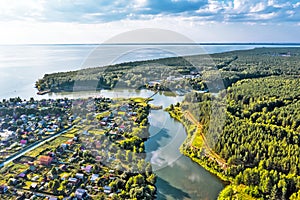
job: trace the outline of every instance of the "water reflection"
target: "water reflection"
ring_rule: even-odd
[[[180,189],[173,186],[168,182],[160,177],[158,177],[157,180],[157,187],[159,187],[159,190],[157,194],[157,198],[162,200],[166,200],[171,198],[174,199],[190,199],[190,198],[189,194]]]
[[[168,113],[162,110],[151,111],[149,118],[150,125],[149,130],[151,137],[145,144],[147,154],[147,158],[151,163],[154,170],[158,177],[156,185],[158,189],[157,199],[164,199],[216,199],[219,193],[224,187],[223,183],[216,177],[208,172],[200,166],[181,154],[179,150],[180,145],[183,143],[186,137],[186,131],[182,124],[171,118]],[[177,97],[163,97],[159,95],[154,97],[154,101],[151,103],[164,102],[164,106],[167,106],[172,103],[176,103],[179,99]],[[161,100],[165,98],[165,102]]]

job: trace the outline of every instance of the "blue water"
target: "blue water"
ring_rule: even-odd
[[[28,98],[32,96],[38,98],[42,98],[36,96],[36,91],[33,85],[37,79],[42,78],[45,73],[49,73],[74,70],[90,67],[102,66],[110,64],[123,62],[161,58],[173,56],[191,55],[207,53],[214,53],[244,49],[251,49],[255,47],[276,47],[273,45],[205,45],[201,46],[195,45],[2,45],[0,48],[0,99],[18,96],[22,98]]]

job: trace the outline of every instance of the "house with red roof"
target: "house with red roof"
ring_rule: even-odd
[[[48,166],[52,163],[53,159],[52,157],[48,156],[40,156],[39,158],[39,162],[41,165],[45,165]]]

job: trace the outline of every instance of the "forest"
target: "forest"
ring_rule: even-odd
[[[231,185],[222,192],[219,198],[224,199],[238,198],[236,193],[243,193],[257,199],[300,199],[300,139],[299,135],[300,129],[300,105],[299,98],[300,93],[299,89],[300,79],[296,76],[293,75],[289,76],[274,76],[263,78],[241,80],[229,87],[218,96],[213,96],[207,93],[203,94],[196,93],[187,95],[184,103],[180,106],[183,111],[189,110],[203,126],[202,130],[213,150],[227,162],[227,166],[222,168],[216,161],[205,155],[203,146],[201,144],[196,147],[189,145],[193,137],[190,137],[183,146],[183,151],[188,155],[201,161],[231,182]],[[216,116],[212,116],[212,107],[214,102],[225,102],[226,109],[217,109]],[[216,120],[215,123],[224,125],[221,130],[216,127],[211,127],[211,120]],[[225,121],[220,121],[223,114]],[[215,107],[220,108],[220,106],[213,105]]]

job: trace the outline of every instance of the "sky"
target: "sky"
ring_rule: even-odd
[[[213,0],[0,0],[0,44],[48,44],[89,43],[101,43],[119,34],[137,29],[148,28],[156,28],[170,30],[181,34],[196,42],[300,42],[300,1],[272,0],[225,0],[221,1]]]

